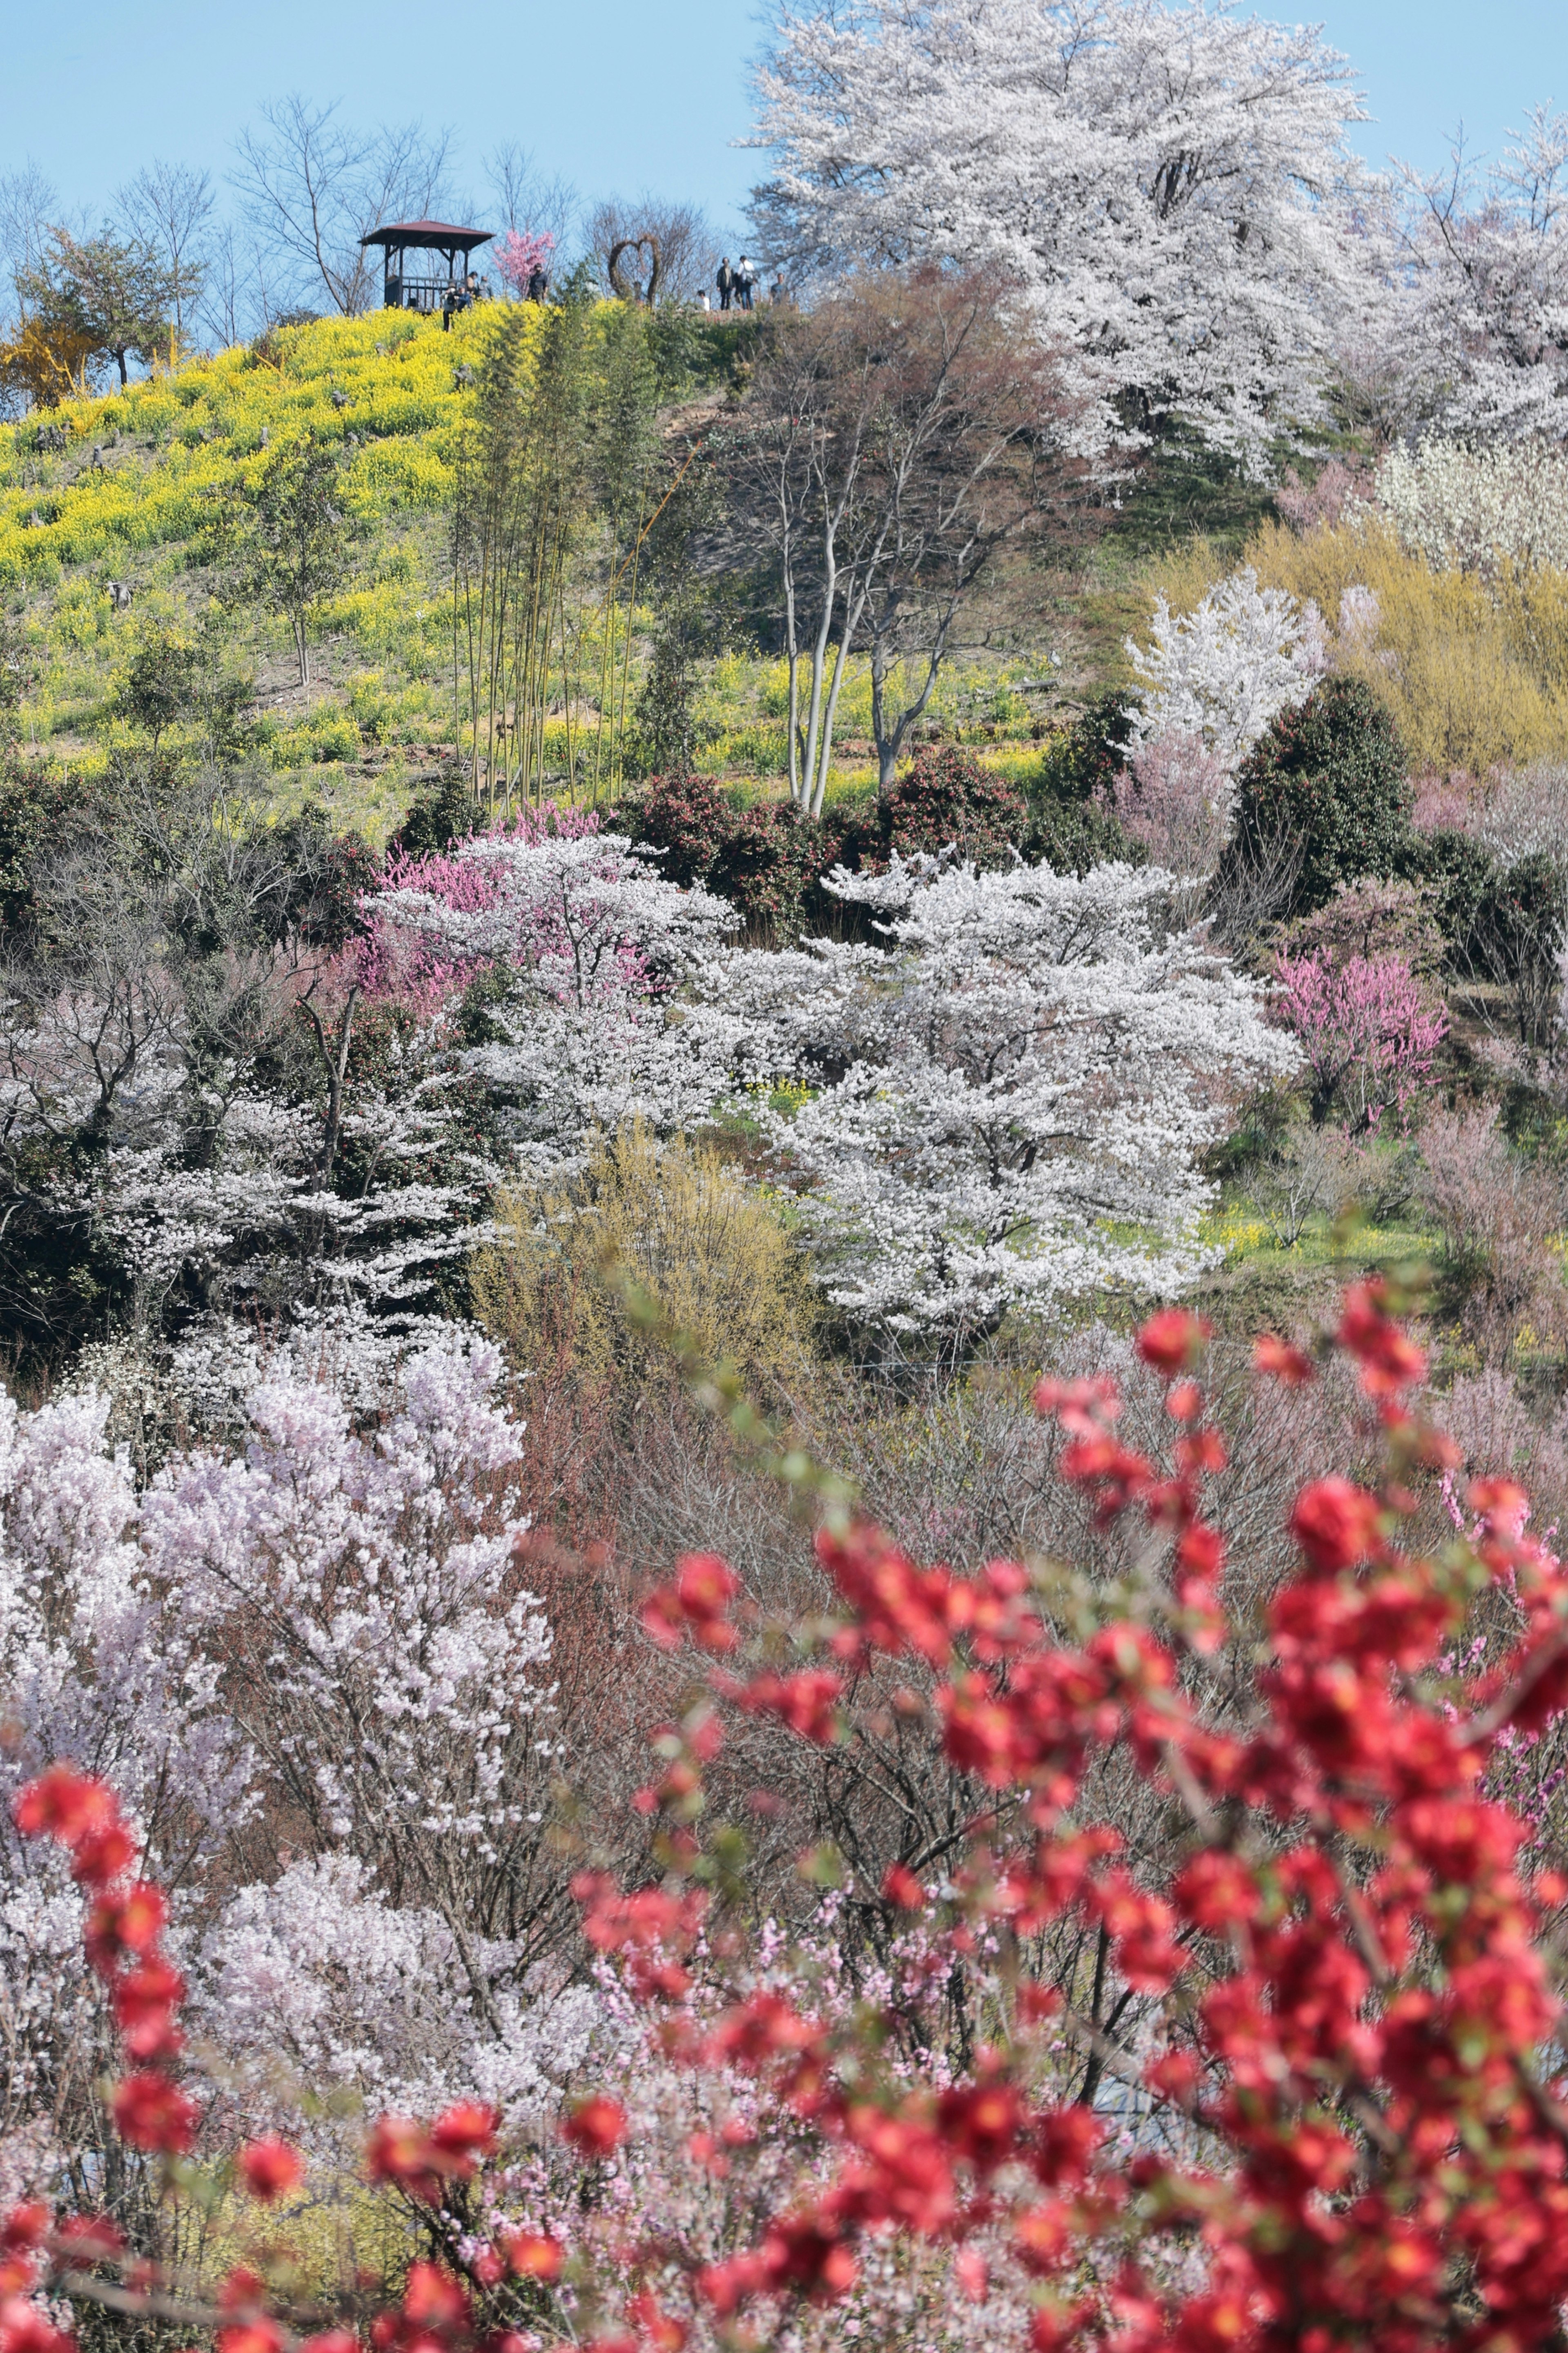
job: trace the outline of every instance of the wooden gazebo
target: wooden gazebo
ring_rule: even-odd
[[[473,250],[492,239],[493,233],[427,219],[380,227],[360,240],[362,247],[380,246],[384,251],[384,300],[385,306],[430,312],[447,306],[448,292],[462,286]],[[438,255],[445,263],[445,275],[408,275],[405,257],[415,252]]]

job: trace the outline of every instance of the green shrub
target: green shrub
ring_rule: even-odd
[[[1093,699],[1077,722],[1049,743],[1027,787],[1030,803],[1052,806],[1095,801],[1109,807],[1112,799],[1115,778],[1126,764],[1131,732],[1129,698],[1124,691],[1110,691]]]
[[[477,823],[476,803],[466,774],[451,771],[436,786],[416,797],[397,831],[397,844],[407,856],[416,857],[444,851],[450,843],[474,833]]]
[[[707,777],[655,776],[626,797],[614,818],[619,829],[663,852],[659,870],[668,880],[683,887],[708,887],[736,815],[733,803],[719,784]]]
[[[1005,868],[1025,846],[1031,828],[1027,803],[1013,783],[985,769],[973,754],[950,745],[921,749],[885,798],[867,805],[829,825],[837,838],[828,865],[841,861],[854,871],[879,871],[895,853],[906,859],[955,846],[958,855],[983,869]]]
[[[1138,866],[1150,862],[1150,853],[1146,844],[1127,833],[1113,811],[1093,799],[1055,802],[1043,798],[1032,805],[1026,855],[1033,862],[1047,862],[1058,872],[1071,872],[1080,877],[1100,863],[1118,862]]]
[[[1408,851],[1411,794],[1402,744],[1392,717],[1361,681],[1338,675],[1324,681],[1301,706],[1279,713],[1246,763],[1237,780],[1233,854],[1261,859],[1280,835],[1302,842],[1303,857],[1289,913],[1304,914],[1324,904],[1339,886],[1368,875],[1393,877]]]
[[[1481,843],[1458,828],[1441,828],[1428,834],[1412,833],[1402,855],[1399,871],[1403,877],[1426,887],[1434,918],[1444,939],[1447,966],[1460,974],[1475,971],[1480,946],[1478,928],[1483,907],[1496,881],[1496,860]]]

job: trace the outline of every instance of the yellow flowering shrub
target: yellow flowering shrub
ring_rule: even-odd
[[[457,381],[458,368],[475,360],[489,321],[481,311],[460,317],[447,335],[437,322],[381,312],[352,321],[325,321],[275,334],[269,356],[243,346],[195,358],[105,396],[68,399],[53,414],[69,438],[63,457],[39,455],[33,420],[0,431],[0,586],[20,586],[44,579],[51,564],[83,565],[195,536],[212,512],[216,498],[257,480],[265,460],[263,433],[272,447],[310,435],[329,442],[354,434],[361,445],[344,472],[348,495],[366,520],[377,521],[400,509],[429,511],[449,491],[456,438],[471,396]],[[90,463],[94,446],[103,449],[103,465]]]

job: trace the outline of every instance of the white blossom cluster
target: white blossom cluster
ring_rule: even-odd
[[[773,152],[757,213],[769,251],[819,272],[921,259],[999,266],[1021,285],[1042,335],[1093,404],[1103,442],[1122,437],[1130,402],[1150,417],[1178,411],[1261,472],[1284,420],[1318,416],[1338,323],[1353,311],[1364,282],[1364,257],[1345,230],[1365,176],[1346,146],[1347,127],[1363,118],[1346,63],[1312,27],[1291,28],[1186,1],[1172,7],[1140,0],[852,0],[786,14],[759,77],[756,144]]]
[[[1181,1288],[1212,1260],[1197,1230],[1210,1195],[1198,1158],[1218,1130],[1226,1085],[1290,1065],[1294,1049],[1263,1019],[1259,990],[1163,921],[1175,879],[1157,870],[1103,865],[1081,880],[1029,865],[994,874],[940,860],[895,861],[885,876],[832,875],[828,885],[842,900],[875,910],[889,952],[817,941],[809,955],[742,958],[736,983],[780,1057],[812,1090],[796,1111],[773,1114],[773,1134],[831,1263],[831,1295],[856,1316],[888,1332],[984,1332],[1016,1301],[1037,1304],[1118,1282],[1162,1292]]]
[[[1523,127],[1482,179],[1458,152],[1449,172],[1426,180],[1404,173],[1404,207],[1381,236],[1380,294],[1368,324],[1403,384],[1405,399],[1385,424],[1406,434],[1426,423],[1471,442],[1568,438],[1568,119],[1542,105],[1531,110]]]
[[[591,1132],[640,1119],[666,1133],[701,1122],[726,1089],[742,1031],[715,1001],[693,1002],[687,985],[716,958],[740,921],[727,902],[703,891],[680,889],[658,874],[655,855],[619,835],[478,837],[453,850],[453,863],[476,869],[494,891],[487,904],[470,911],[431,891],[391,891],[377,902],[381,921],[414,934],[427,952],[462,961],[486,961],[505,983],[488,1006],[489,1040],[464,1052],[459,1067],[497,1098],[521,1167],[540,1176],[579,1162]]]
[[[1377,477],[1373,510],[1386,518],[1405,547],[1437,568],[1458,567],[1489,575],[1507,563],[1568,570],[1568,452],[1537,438],[1478,447],[1429,436],[1412,449],[1398,447],[1386,457]]]
[[[193,2021],[248,2120],[277,2111],[298,2084],[402,2109],[479,2092],[525,2116],[588,2032],[593,2006],[576,1999],[543,2027],[526,1908],[505,1900],[535,1842],[552,1759],[548,1626],[515,1565],[521,1430],[498,1402],[499,1356],[451,1338],[406,1360],[395,1408],[362,1429],[329,1384],[276,1366],[249,1392],[241,1446],[175,1454],[142,1494],[104,1440],[105,1398],[73,1396],[28,1414],[0,1395],[0,1675],[11,1733],[0,1759],[3,1795],[48,1762],[65,1757],[110,1780],[176,1903],[175,1948],[193,1986]],[[79,1967],[81,1905],[52,1850],[15,1839],[5,1812],[6,1891],[0,1902],[0,2119],[42,2101],[64,2135],[90,2086],[102,2021]]]
[[[1278,713],[1304,701],[1328,667],[1328,649],[1322,618],[1312,602],[1301,607],[1283,590],[1259,588],[1255,570],[1247,566],[1211,586],[1193,610],[1174,616],[1163,592],[1157,596],[1147,650],[1129,638],[1125,648],[1142,683],[1141,700],[1129,714],[1139,744],[1169,735],[1200,739],[1224,768],[1233,773]]]
[[[624,839],[473,844],[461,854],[495,862],[505,887],[480,913],[459,913],[431,893],[392,898],[390,919],[422,929],[428,951],[499,958],[494,1041],[468,1050],[463,1064],[508,1106],[521,1166],[552,1170],[581,1154],[591,1131],[638,1116],[666,1134],[707,1119],[741,1088],[790,1080],[807,1092],[792,1115],[770,1114],[773,1141],[805,1193],[837,1303],[883,1331],[994,1324],[1005,1306],[1122,1280],[1172,1289],[1206,1264],[1196,1225],[1208,1194],[1196,1166],[1233,1079],[1287,1060],[1291,1050],[1262,1019],[1254,990],[1171,925],[1172,876],[1104,866],[1082,881],[1021,865],[1005,875],[898,860],[888,876],[834,875],[837,895],[875,911],[889,946],[819,941],[787,952],[734,948],[732,913],[720,901],[667,884]],[[1207,610],[1196,632],[1173,628],[1166,693],[1203,704],[1228,748],[1251,739],[1285,695],[1303,692],[1305,630],[1293,607],[1246,580]]]

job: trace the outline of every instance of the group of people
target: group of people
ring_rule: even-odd
[[[732,308],[750,312],[752,309],[759,274],[753,263],[743,252],[732,269],[727,255],[721,259],[716,279],[720,310],[726,312]],[[789,298],[782,275],[774,282],[768,299],[776,305],[784,303]],[[705,290],[700,297],[704,311],[711,308]]]
[[[758,273],[748,257],[743,252],[732,269],[727,256],[721,259],[716,281],[721,311],[728,311],[732,307],[748,312],[753,308],[753,297]]]
[[[470,269],[465,278],[454,280],[447,285],[442,302],[443,330],[449,331],[453,315],[474,306],[480,301],[493,299],[493,289],[488,277],[481,279],[478,270]]]

